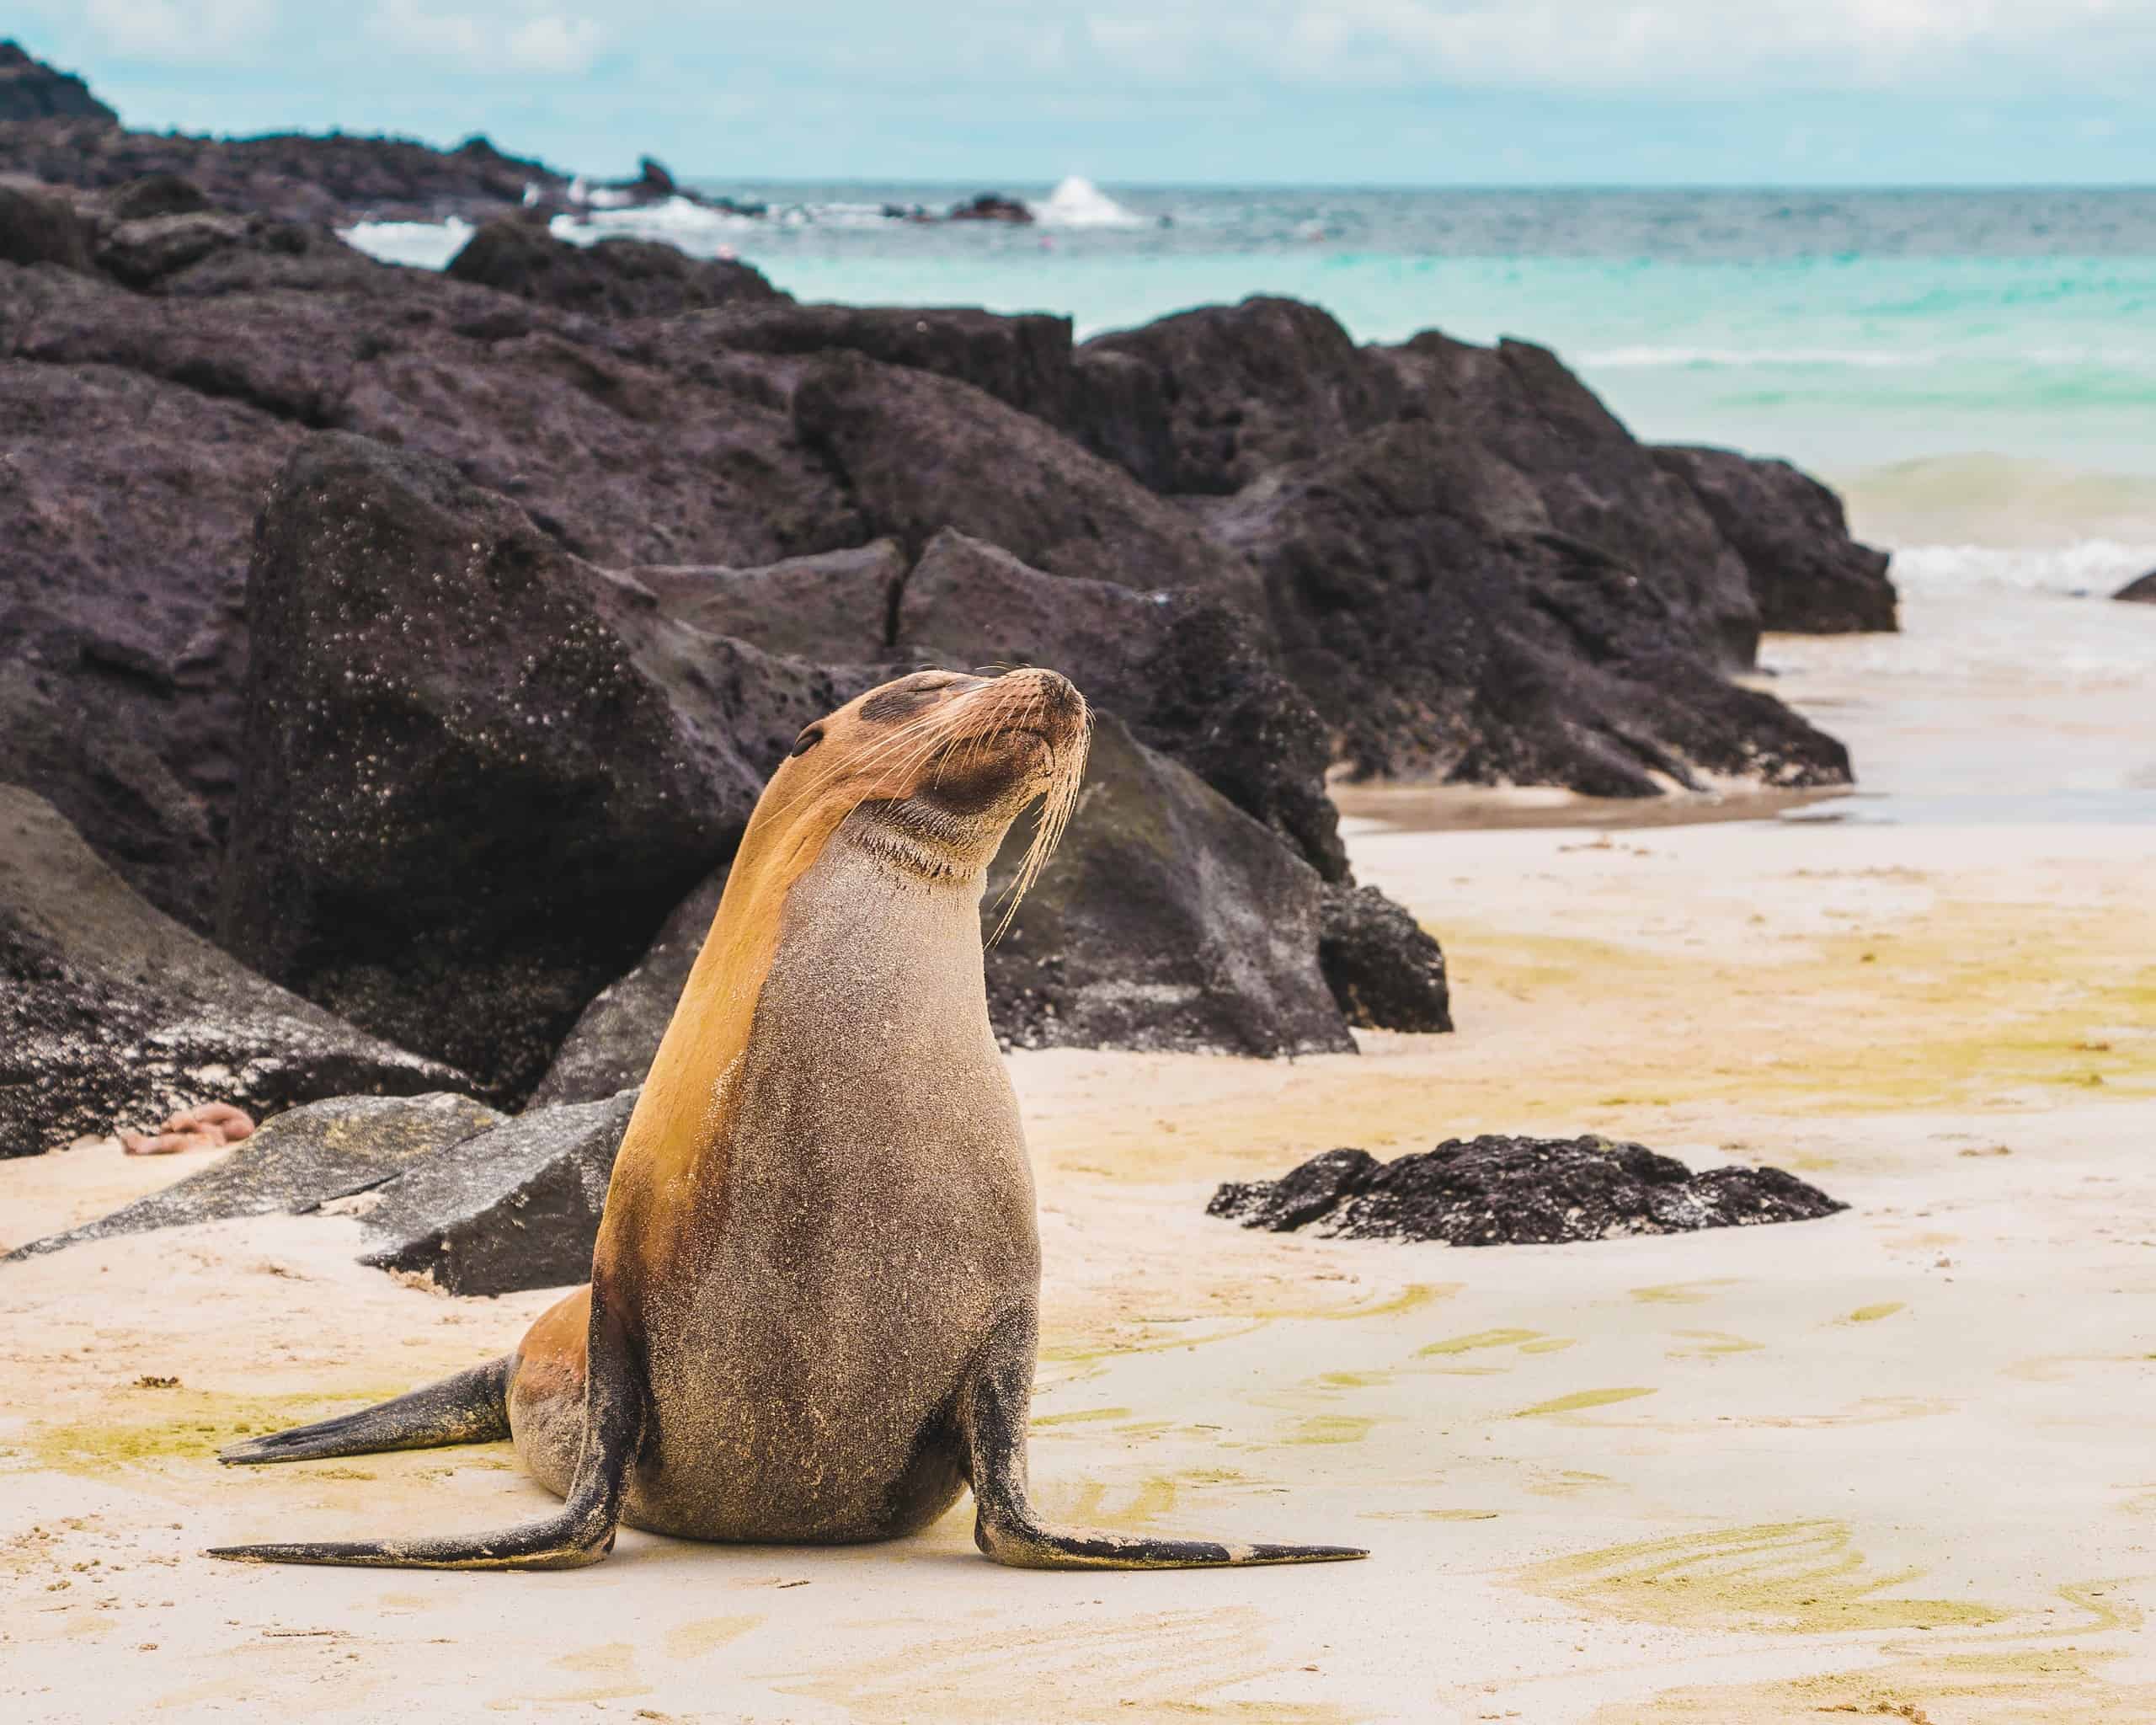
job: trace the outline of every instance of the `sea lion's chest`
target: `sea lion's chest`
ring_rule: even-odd
[[[1016,1098],[986,1017],[977,900],[967,893],[893,874],[851,847],[833,845],[790,894],[783,932],[739,1067],[724,1081],[718,1184],[704,1191],[650,1317],[655,1374],[683,1387],[721,1388],[813,1418],[905,1418],[942,1394],[987,1328],[1037,1290],[1039,1261],[1033,1187]]]

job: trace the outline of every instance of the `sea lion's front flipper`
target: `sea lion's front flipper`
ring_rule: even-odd
[[[1161,1539],[1044,1524],[1028,1502],[1026,1433],[1035,1358],[1034,1324],[1030,1312],[1007,1322],[991,1339],[961,1397],[960,1413],[977,1509],[975,1542],[985,1555],[999,1562],[1021,1567],[1123,1569],[1218,1567],[1342,1561],[1367,1557],[1364,1549],[1343,1546]]]
[[[468,1538],[264,1544],[210,1549],[206,1555],[240,1562],[448,1569],[548,1569],[580,1567],[597,1562],[611,1550],[626,1493],[628,1469],[646,1432],[649,1400],[638,1348],[632,1348],[620,1322],[595,1294],[591,1309],[584,1440],[574,1477],[562,1508],[555,1514],[508,1530]]]

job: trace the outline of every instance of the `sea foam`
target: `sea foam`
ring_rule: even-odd
[[[1063,179],[1045,200],[1027,206],[1041,226],[1069,228],[1134,227],[1145,226],[1145,219],[1114,200],[1086,179],[1074,174]]]

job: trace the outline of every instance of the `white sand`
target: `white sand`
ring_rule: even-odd
[[[1369,1037],[1364,1055],[1273,1064],[1097,1054],[1017,1061],[1040,1177],[1049,1285],[1033,1471],[1049,1508],[1117,1527],[1368,1543],[1365,1564],[1235,1573],[1030,1574],[979,1561],[963,1506],[920,1541],[838,1551],[695,1546],[629,1533],[606,1564],[555,1577],[239,1568],[195,1555],[223,1541],[488,1527],[543,1507],[503,1446],[226,1472],[208,1460],[216,1441],[398,1390],[503,1350],[549,1296],[445,1300],[354,1266],[350,1221],[279,1217],[93,1245],[0,1270],[0,1717],[19,1719],[612,1717],[689,1720],[1800,1721],[1864,1713],[1951,1724],[2156,1718],[2156,1653],[2141,1625],[2156,1591],[2156,826],[1756,823],[1627,831],[1355,832],[1356,864],[1442,931],[1455,969],[1456,1037]],[[1571,1247],[1466,1251],[1262,1236],[1203,1217],[1210,1188],[1348,1142],[1394,1154],[1459,1132],[1589,1129],[1636,1138],[1703,1165],[1732,1156],[1793,1167],[1855,1207],[1823,1223]],[[0,1244],[84,1218],[186,1170],[98,1148],[0,1165]],[[1892,714],[1872,713],[1870,742],[1898,747]]]

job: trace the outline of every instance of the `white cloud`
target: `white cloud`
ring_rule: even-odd
[[[1944,83],[1977,66],[2068,76],[2156,66],[2156,6],[2145,0],[1171,0],[1141,11],[1102,8],[1088,18],[1089,39],[1108,61],[1137,74],[1176,75],[1193,66],[1192,39],[1235,56],[1286,82],[1401,83],[1427,81],[1572,91],[1652,89],[1726,93],[1732,84],[1858,88],[1889,83]]]
[[[224,58],[231,50],[273,23],[278,9],[277,0],[88,0],[83,14],[99,41],[116,53],[136,58],[191,62]]]
[[[555,75],[575,74],[590,67],[606,37],[606,29],[594,19],[563,14],[542,4],[515,4],[480,9],[445,10],[424,0],[379,0],[368,20],[372,34],[407,52],[462,63],[463,69],[479,73],[508,72]]]

